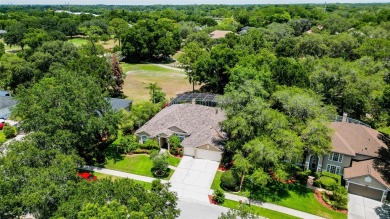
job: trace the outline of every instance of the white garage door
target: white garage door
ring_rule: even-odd
[[[184,155],[191,156],[195,156],[195,149],[192,147],[184,147]]]
[[[204,159],[215,161],[220,161],[222,156],[222,152],[210,151],[211,150],[196,149],[196,154],[195,158]]]

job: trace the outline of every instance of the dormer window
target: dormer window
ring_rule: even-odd
[[[343,157],[343,155],[335,152],[333,152],[329,154],[328,160],[337,162],[342,163]]]

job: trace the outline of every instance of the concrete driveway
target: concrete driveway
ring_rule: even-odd
[[[348,194],[349,199],[348,206],[348,219],[386,219],[390,218],[390,207],[387,205],[383,205],[383,203],[371,199],[356,195],[350,194]]]
[[[206,160],[202,159],[195,159],[192,157],[184,156],[169,181],[172,186],[171,190],[177,192],[179,197],[188,198],[203,202],[209,203],[208,194],[217,170],[218,169],[219,163],[215,161]]]

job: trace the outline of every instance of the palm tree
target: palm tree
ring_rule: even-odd
[[[155,93],[158,88],[159,88],[157,84],[158,83],[148,83],[150,84],[146,87],[144,88],[149,89],[149,92],[151,96],[151,100],[154,104],[155,102]]]

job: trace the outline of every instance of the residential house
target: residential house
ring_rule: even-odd
[[[0,118],[5,119],[9,118],[11,114],[11,108],[15,106],[17,103],[17,101],[12,98],[10,93],[9,92],[0,90]]]
[[[223,148],[224,135],[221,130],[220,124],[225,118],[225,113],[219,108],[197,105],[194,100],[192,104],[177,104],[171,105],[165,108],[139,129],[135,133],[140,143],[144,143],[148,139],[152,139],[157,140],[161,148],[169,149],[168,139],[173,135],[177,135],[180,139],[184,150],[183,155],[192,156],[196,158],[205,159],[216,161],[220,161],[221,160],[224,147]]]
[[[213,39],[217,39],[216,40],[223,38],[225,38],[225,37],[228,33],[232,33],[232,31],[230,31],[216,30],[212,32],[208,35]]]
[[[132,103],[132,100],[123,99],[113,98],[108,98],[108,102],[110,103],[112,109],[115,110],[126,109],[124,110],[130,111]]]
[[[377,200],[384,201],[390,188],[390,184],[387,178],[390,177],[385,175],[381,165],[377,165],[382,152],[388,150],[388,146],[383,139],[387,136],[361,123],[359,124],[348,122],[350,118],[345,118],[340,122],[333,122],[329,125],[334,131],[332,138],[332,150],[330,154],[322,157],[309,155],[306,159],[305,167],[314,171],[325,171],[341,175],[345,181],[345,186],[349,192],[355,194]]]

